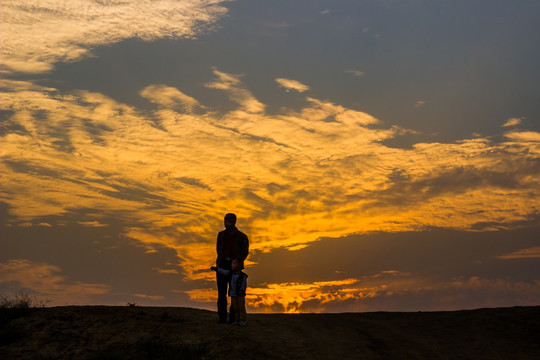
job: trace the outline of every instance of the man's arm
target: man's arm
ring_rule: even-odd
[[[220,238],[220,234],[218,233],[216,241],[216,253],[219,257],[220,248],[221,246],[220,241],[221,243]]]
[[[222,239],[220,239],[220,233],[218,233],[216,243],[216,254],[217,252],[216,264],[217,266],[221,265],[219,264],[220,258],[220,251],[222,251],[222,247],[223,247],[221,243],[222,243]]]
[[[248,255],[249,251],[249,241],[247,235],[245,235],[242,240],[242,257],[243,257],[242,261],[246,259]]]

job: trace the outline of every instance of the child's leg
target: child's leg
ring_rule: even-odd
[[[236,313],[236,321],[241,322],[246,322],[246,314],[245,301],[245,297],[243,296],[238,296],[237,298],[236,296],[238,309]]]
[[[231,307],[234,313],[234,322],[236,322],[240,321],[239,318],[239,312],[240,312],[238,299],[240,298],[238,296],[234,296],[232,297],[231,298]]]

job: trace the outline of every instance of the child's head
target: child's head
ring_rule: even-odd
[[[233,259],[231,265],[231,269],[233,272],[237,272],[242,270],[243,266],[241,261],[237,259]]]

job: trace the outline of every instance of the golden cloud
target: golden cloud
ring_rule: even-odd
[[[309,90],[309,86],[303,84],[296,80],[287,79],[285,78],[277,78],[276,81],[280,86],[284,88],[288,91],[293,90],[295,90],[301,93],[302,92]]]
[[[190,279],[211,279],[210,272],[203,272],[215,259],[215,235],[222,225],[222,215],[233,210],[239,217],[239,226],[250,235],[252,249],[266,251],[281,247],[298,250],[321,237],[333,237],[368,231],[403,231],[433,226],[469,230],[496,228],[528,219],[536,214],[540,206],[540,149],[536,132],[514,132],[505,134],[507,141],[499,142],[482,138],[468,139],[452,143],[419,143],[408,149],[387,147],[382,142],[408,131],[397,127],[385,128],[371,115],[330,102],[308,97],[304,108],[272,115],[266,114],[264,105],[243,84],[241,75],[232,75],[214,69],[215,79],[206,86],[227,93],[239,107],[223,114],[209,108],[196,112],[197,100],[172,87],[156,84],[144,88],[140,94],[161,105],[153,114],[143,114],[137,109],[98,93],[83,91],[67,94],[27,82],[3,81],[2,109],[13,113],[5,121],[6,132],[2,139],[0,172],[4,181],[0,200],[7,203],[18,224],[47,215],[62,215],[81,209],[99,209],[99,218],[84,220],[89,224],[103,224],[108,213],[122,214],[124,222],[132,225],[125,229],[125,235],[144,243],[151,252],[155,243],[174,248],[186,267],[185,272]]]
[[[160,84],[147,86],[138,93],[143,97],[146,98],[152,102],[171,109],[178,107],[190,113],[195,108],[200,106],[199,102],[195,99],[183,93],[175,88]]]
[[[213,72],[217,79],[206,84],[206,87],[214,89],[223,90],[227,92],[231,100],[240,105],[240,110],[235,114],[240,117],[249,116],[249,113],[259,113],[264,111],[265,105],[258,101],[251,93],[251,92],[244,87],[241,80],[242,75],[228,74],[220,71],[214,68]]]
[[[523,142],[529,142],[540,143],[540,132],[526,131],[519,132],[515,131],[517,132],[510,132],[505,134],[505,138],[506,137],[512,140]]]
[[[56,61],[73,61],[89,55],[89,51],[96,46],[115,43],[128,38],[139,38],[145,40],[173,37],[183,37],[192,38],[202,31],[209,28],[228,11],[218,4],[224,1],[208,0],[187,0],[183,1],[165,0],[99,1],[74,0],[70,1],[12,0],[3,0],[2,5],[2,20],[0,27],[2,34],[1,47],[4,65],[11,71],[36,73],[50,71]]]
[[[315,310],[311,307],[309,311],[315,311],[320,312],[324,311],[324,304],[329,302],[342,301],[353,298],[372,297],[376,295],[376,288],[351,288],[350,286],[354,284],[358,284],[358,279],[346,279],[340,280],[309,283],[290,283],[268,284],[261,286],[250,287],[246,296],[248,308],[252,311],[261,312],[280,312],[293,313],[302,312],[301,307],[304,302],[315,301],[320,307]],[[204,303],[212,303],[216,301],[217,292],[212,289],[195,289],[186,291],[190,297],[191,300]]]
[[[442,310],[455,310],[457,305],[465,298],[472,307],[493,306],[502,306],[500,296],[495,296],[491,299],[485,295],[511,294],[523,304],[534,305],[540,295],[538,282],[515,282],[508,279],[488,279],[475,276],[443,281],[391,271],[385,271],[380,273],[358,279],[348,279],[308,283],[278,283],[249,286],[246,298],[246,305],[249,312],[279,312],[292,313],[313,312],[320,313],[346,309],[354,312],[381,309],[389,310],[387,306],[391,305],[393,310],[406,310],[408,305],[400,305],[400,301],[409,301],[413,297],[415,305],[425,302],[425,309]],[[192,300],[210,308],[217,299],[217,292],[213,289],[195,289],[186,291]],[[477,300],[475,294],[481,294]]]
[[[522,118],[509,118],[506,123],[501,126],[503,127],[507,127],[514,126],[518,125],[522,123]]]

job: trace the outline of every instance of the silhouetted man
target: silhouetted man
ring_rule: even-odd
[[[237,259],[240,263],[241,271],[244,267],[244,261],[248,255],[249,249],[249,243],[247,235],[237,229],[236,225],[236,215],[232,213],[227,213],[224,218],[225,230],[218,233],[216,246],[217,254],[216,266],[225,270],[231,270],[231,264],[233,259]],[[223,323],[227,322],[227,303],[228,281],[228,277],[217,272],[218,301],[217,304],[218,310],[219,322]],[[229,322],[235,322],[234,313],[231,305],[229,316]]]

